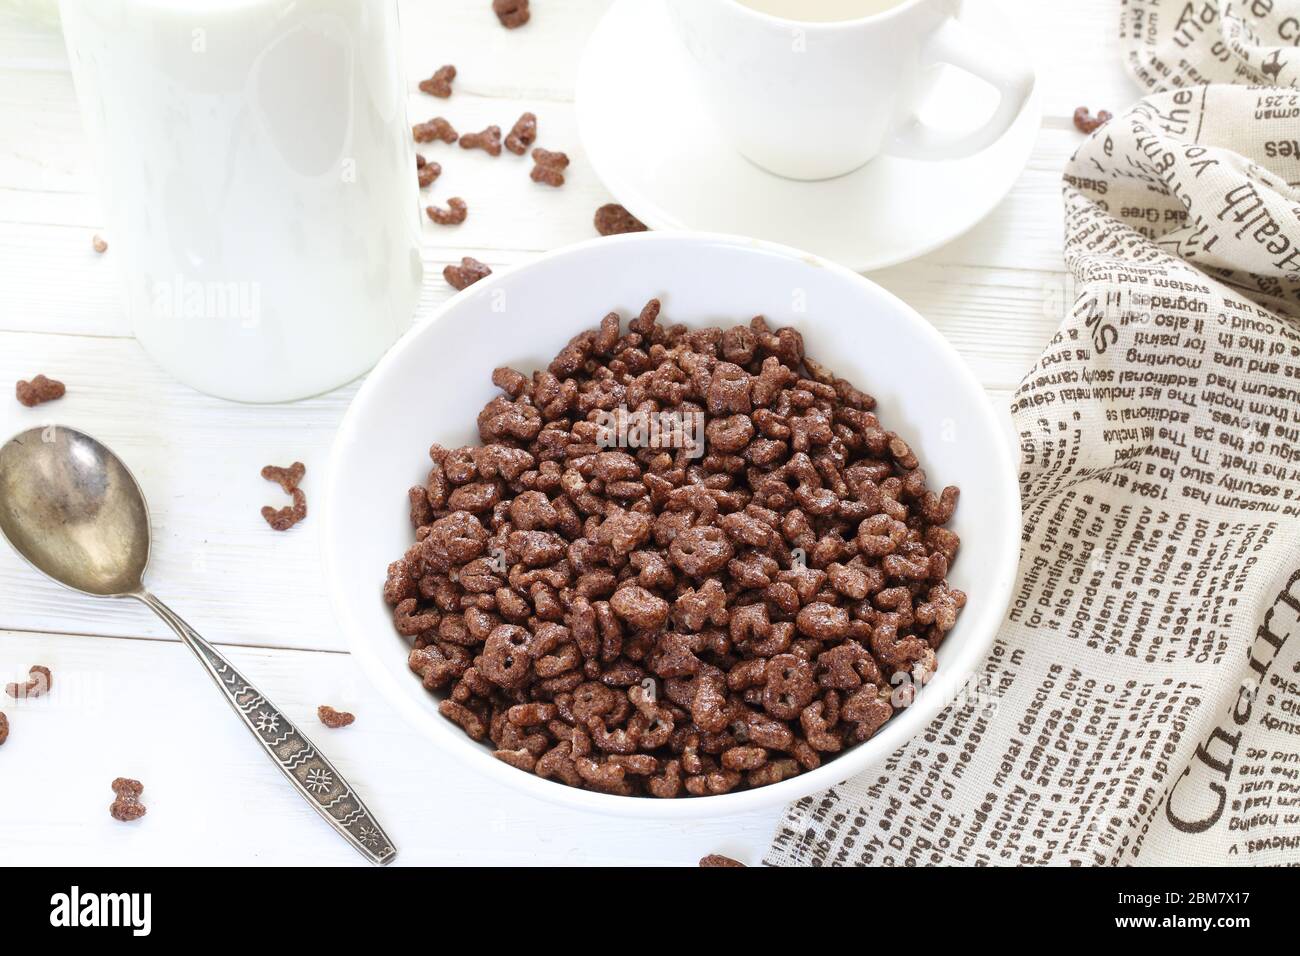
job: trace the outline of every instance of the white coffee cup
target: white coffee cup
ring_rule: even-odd
[[[969,156],[995,143],[1012,125],[1035,85],[1029,66],[1012,61],[987,38],[975,34],[956,19],[961,0],[690,0],[666,0],[671,20],[690,57],[703,98],[716,121],[744,157],[773,173],[799,180],[827,179],[850,172],[883,152],[909,158],[944,160]],[[936,66],[948,64],[994,86],[1001,97],[992,117],[977,129],[940,129],[922,122],[916,112]]]

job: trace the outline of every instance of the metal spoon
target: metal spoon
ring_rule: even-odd
[[[66,588],[96,597],[137,599],[158,614],[196,655],[237,714],[274,762],[312,807],[372,863],[387,864],[394,859],[397,850],[356,793],[309,739],[247,680],[217,650],[144,587],[143,580],[150,556],[150,523],[144,495],[130,471],[108,448],[81,432],[59,425],[25,431],[0,448],[0,531],[18,553],[37,569]]]

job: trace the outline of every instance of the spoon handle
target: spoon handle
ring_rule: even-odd
[[[147,591],[135,596],[161,617],[200,660],[229,703],[271,759],[310,805],[364,856],[374,864],[387,864],[395,858],[396,848],[355,791],[303,733],[220,654],[215,648],[161,601]]]

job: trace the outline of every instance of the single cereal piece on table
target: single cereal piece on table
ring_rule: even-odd
[[[264,479],[276,482],[293,500],[293,504],[279,509],[266,506],[261,509],[261,515],[274,531],[287,531],[307,517],[307,502],[305,494],[299,486],[305,474],[305,465],[299,461],[286,468],[268,465],[262,469],[261,474]]]
[[[615,203],[609,203],[598,208],[594,214],[593,223],[597,232],[602,236],[606,236],[636,232],[647,231],[647,226],[635,217],[622,205]]]
[[[505,140],[505,148],[517,155],[523,156],[535,140],[537,135],[537,117],[531,112],[524,112],[515,123]]]
[[[109,808],[111,816],[118,821],[127,822],[136,820],[146,815],[147,809],[139,800],[144,787],[138,780],[120,777],[113,780],[111,787],[116,796]]]
[[[427,161],[422,155],[416,154],[417,178],[420,189],[426,187],[433,183],[441,174],[442,168],[439,163]]]
[[[502,26],[508,29],[514,29],[522,26],[529,22],[530,17],[529,0],[493,0],[492,8]]]
[[[26,407],[34,407],[44,403],[62,398],[66,392],[66,388],[63,382],[47,378],[44,374],[38,374],[31,381],[21,380],[17,382],[15,391],[17,400]]]
[[[330,705],[319,705],[317,712],[318,718],[323,725],[330,728],[341,728],[352,724],[355,720],[355,716],[351,713],[337,710]]]
[[[452,92],[452,83],[456,77],[457,71],[454,65],[447,64],[437,69],[430,78],[420,81],[418,87],[421,91],[440,98],[448,98]]]
[[[16,683],[7,684],[6,691],[9,696],[15,699],[37,698],[50,692],[52,685],[52,674],[48,667],[41,665],[35,665],[30,668],[28,681],[22,684]]]
[[[467,133],[460,136],[460,146],[465,149],[481,148],[490,155],[495,157],[500,155],[502,149],[501,128],[496,125],[491,125],[477,133]]]
[[[277,509],[270,506],[264,506],[261,510],[261,514],[271,528],[276,531],[283,532],[289,530],[305,519],[307,515],[307,505],[305,494],[301,489],[295,488],[290,493],[294,504]]]
[[[300,486],[301,481],[305,474],[305,465],[300,462],[295,462],[287,468],[269,465],[265,466],[261,471],[261,476],[266,480],[276,482],[287,493]]]
[[[535,165],[531,173],[531,177],[533,181],[556,187],[562,186],[566,179],[561,171],[568,167],[570,160],[564,152],[550,151],[539,147],[533,150],[532,157]]]
[[[746,865],[736,860],[720,854],[710,854],[700,859],[699,863],[699,867],[710,868],[747,868]]]
[[[435,223],[441,225],[455,225],[463,223],[467,219],[468,209],[464,200],[458,197],[453,197],[448,200],[448,208],[444,209],[436,206],[426,207],[426,215]]]
[[[452,287],[459,291],[488,276],[492,271],[489,266],[474,258],[466,256],[462,258],[459,266],[448,264],[443,271],[444,278]]]
[[[108,250],[108,244],[98,233],[92,236],[92,247],[96,253],[102,254]]]
[[[0,745],[4,744],[9,734],[9,724],[8,719],[4,712],[0,712]]]
[[[1074,111],[1073,120],[1076,129],[1085,134],[1091,134],[1111,120],[1113,116],[1109,111],[1103,110],[1099,111],[1095,117],[1091,115],[1088,107],[1080,106]]]
[[[458,138],[458,133],[445,118],[439,116],[422,123],[414,124],[412,128],[414,140],[421,143],[439,141],[446,143],[455,143]]]

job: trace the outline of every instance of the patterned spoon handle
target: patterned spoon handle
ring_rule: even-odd
[[[396,847],[349,784],[296,726],[245,678],[209,643],[168,607],[150,593],[143,592],[136,596],[162,618],[195,654],[243,722],[272,760],[309,804],[319,813],[356,849],[372,863],[387,864],[396,857]]]

